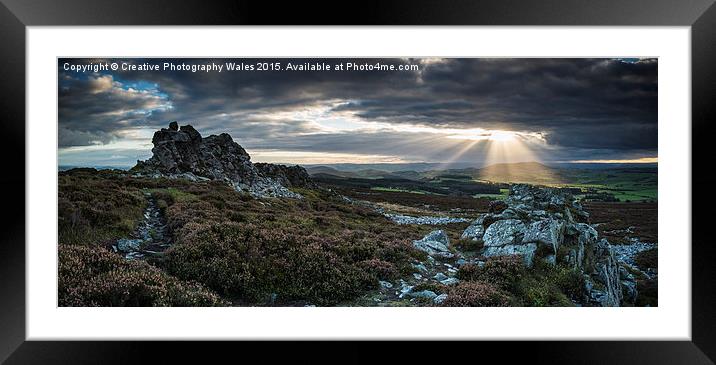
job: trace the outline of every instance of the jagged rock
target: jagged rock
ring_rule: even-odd
[[[523,240],[524,243],[534,243],[547,245],[552,248],[553,252],[556,253],[564,238],[564,233],[565,225],[563,221],[554,219],[545,219],[531,223],[527,228],[524,235]]]
[[[179,126],[175,121],[168,126],[154,133],[153,140],[152,157],[145,161],[140,161],[129,171],[135,175],[156,177],[187,178],[193,181],[199,181],[205,179],[226,181],[239,191],[245,191],[257,197],[273,196],[278,197],[301,198],[299,194],[290,191],[287,187],[296,186],[308,186],[312,183],[305,169],[298,166],[291,167],[270,165],[257,168],[250,160],[249,154],[227,134],[211,135],[205,138],[190,125]]]
[[[479,242],[483,242],[483,236],[485,232],[485,229],[483,225],[484,215],[477,219],[469,226],[464,230],[461,236],[461,239],[469,239],[473,241]]]
[[[449,249],[449,239],[446,233],[442,230],[435,230],[430,233],[420,240],[413,241],[414,248],[427,252],[429,255],[447,258],[451,258],[455,256]]]
[[[507,219],[494,222],[487,228],[483,236],[484,246],[487,247],[495,247],[519,243],[521,243],[526,229],[525,225],[520,220],[512,219]]]
[[[308,173],[303,167],[297,165],[289,166],[277,164],[261,163],[255,163],[254,165],[261,174],[267,177],[274,179],[284,186],[287,187],[310,188],[315,188],[317,186]]]

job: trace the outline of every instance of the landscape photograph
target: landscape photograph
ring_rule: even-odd
[[[58,307],[262,306],[280,307],[658,307],[658,59],[651,58],[414,58],[221,58],[58,58],[57,187]]]

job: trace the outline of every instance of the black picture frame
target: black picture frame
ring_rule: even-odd
[[[194,0],[178,2],[158,0],[131,1],[87,0],[0,0],[0,118],[3,171],[0,175],[5,212],[0,243],[0,359],[10,364],[168,362],[199,356],[203,362],[214,362],[229,354],[229,361],[249,360],[243,353],[250,350],[271,363],[280,359],[324,359],[332,363],[414,358],[423,362],[430,358],[453,362],[457,354],[475,361],[489,361],[485,354],[498,355],[500,360],[519,360],[541,363],[713,364],[716,357],[716,267],[716,244],[710,241],[711,209],[715,195],[708,188],[716,182],[716,174],[710,163],[713,156],[710,146],[716,114],[713,101],[716,89],[716,7],[713,0],[552,0],[530,1],[504,0],[476,1],[366,1],[351,3],[323,3],[223,1]],[[480,342],[410,346],[405,344],[363,343],[359,345],[344,343],[254,344],[191,342],[54,342],[25,340],[25,143],[25,31],[27,26],[70,25],[360,25],[462,25],[691,26],[692,118],[692,194],[698,194],[698,199],[691,199],[692,212],[679,212],[692,215],[692,341],[668,341]],[[377,350],[391,350],[394,355],[378,355]],[[325,358],[336,349],[341,354]]]

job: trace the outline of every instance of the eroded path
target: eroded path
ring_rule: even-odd
[[[142,220],[135,231],[130,237],[119,239],[112,247],[114,251],[119,253],[128,259],[141,259],[150,256],[159,256],[173,243],[168,232],[166,221],[159,208],[155,199],[147,192],[144,193],[148,203]]]

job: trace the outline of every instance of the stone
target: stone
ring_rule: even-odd
[[[531,243],[527,244],[523,244],[499,246],[495,246],[487,247],[483,252],[484,257],[506,256],[515,255],[519,255],[523,257],[523,261],[526,267],[532,267],[534,262],[534,258],[537,247],[536,243]]]
[[[138,251],[140,247],[144,240],[140,239],[128,239],[124,238],[118,240],[116,244],[118,250],[121,252],[130,253],[128,252]]]
[[[446,294],[441,294],[433,298],[433,302],[438,305],[443,303],[448,297],[448,295]]]
[[[449,239],[444,230],[435,230],[430,233],[420,240],[413,241],[413,246],[418,249],[428,253],[428,255],[449,258],[455,257],[454,255],[449,249]]]
[[[380,286],[383,288],[389,289],[393,287],[393,284],[389,282],[385,281],[379,281]]]
[[[450,286],[451,285],[455,285],[459,283],[459,279],[455,278],[449,278],[439,281],[444,285]]]
[[[179,128],[178,125],[177,121],[174,121],[169,124],[169,130],[174,131],[178,131]]]
[[[383,215],[385,216],[394,222],[398,224],[433,225],[445,225],[453,223],[460,223],[467,222],[470,220],[465,218],[444,217],[424,216],[420,217],[416,217],[399,214],[388,213]]]
[[[461,239],[468,239],[477,242],[482,242],[484,233],[485,233],[485,229],[483,225],[484,217],[485,216],[481,216],[481,217],[477,219],[469,226],[464,230],[461,236]]]
[[[316,188],[317,186],[308,173],[303,167],[297,165],[289,166],[277,164],[261,163],[255,163],[254,165],[260,174],[278,181],[281,185],[290,188],[294,187],[303,188]]]
[[[449,278],[448,277],[448,276],[443,273],[438,273],[432,277],[437,281],[441,281]]]
[[[438,296],[435,292],[428,290],[422,290],[424,291],[412,292],[408,295],[414,298],[422,298],[431,300]]]
[[[534,243],[543,244],[551,247],[553,252],[557,252],[561,243],[563,242],[565,225],[563,221],[552,219],[544,219],[532,223],[526,228],[523,240],[524,243]]]
[[[512,219],[502,220],[494,222],[488,227],[483,236],[484,246],[487,247],[496,247],[518,243],[521,243],[526,229],[525,225],[520,220]]]

